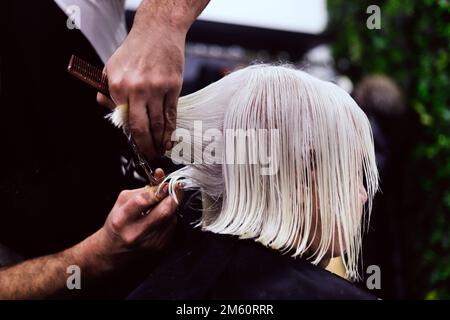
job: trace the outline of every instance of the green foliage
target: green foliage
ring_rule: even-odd
[[[405,180],[398,185],[408,191],[403,209],[409,213],[404,222],[405,239],[409,245],[408,268],[413,271],[408,275],[409,295],[431,299],[450,298],[450,106],[450,0],[429,0],[407,1],[396,0],[384,1],[362,0],[358,1],[328,0],[328,4],[333,52],[339,71],[350,76],[356,82],[361,76],[371,73],[383,73],[393,78],[404,90],[407,105],[415,116],[414,132],[407,133],[412,137],[411,154],[408,158]],[[366,26],[366,21],[370,14],[366,13],[367,6],[377,4],[381,9],[381,29],[369,30]]]

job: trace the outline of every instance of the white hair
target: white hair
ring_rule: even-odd
[[[199,189],[213,204],[205,208],[199,225],[203,230],[253,239],[268,247],[296,256],[303,256],[316,265],[326,256],[330,246],[334,248],[335,235],[338,235],[340,252],[345,253],[343,261],[348,278],[354,279],[358,277],[358,259],[361,248],[362,230],[361,216],[363,210],[359,194],[362,184],[366,187],[368,198],[366,210],[369,217],[374,195],[378,188],[378,174],[376,166],[372,133],[368,119],[352,98],[343,90],[331,83],[320,80],[304,72],[285,66],[254,65],[234,72],[201,90],[179,99],[177,121],[177,127],[192,133],[194,146],[206,148],[211,142],[194,129],[194,121],[202,121],[203,133],[209,129],[219,129],[224,135],[216,143],[216,151],[223,160],[219,163],[211,163],[203,158],[204,154],[194,152],[191,163],[169,175],[171,195],[176,181],[183,180],[187,189]],[[258,129],[277,130],[279,140],[257,135],[242,145],[234,143],[224,133],[227,129],[240,130]],[[264,164],[251,162],[251,155],[268,154],[277,161],[277,170],[271,174],[264,174]],[[234,160],[243,154],[247,161],[231,163],[224,158],[231,153]],[[311,244],[318,236],[320,240],[317,250],[310,252]],[[189,141],[183,140],[179,145],[188,147]],[[124,123],[116,113],[116,124]]]

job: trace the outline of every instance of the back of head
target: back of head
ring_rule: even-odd
[[[370,125],[364,113],[347,93],[333,84],[319,80],[304,72],[283,66],[256,65],[239,70],[198,92],[180,98],[177,123],[179,130],[175,133],[184,140],[173,149],[172,156],[183,153],[183,157],[190,164],[171,175],[172,182],[184,177],[187,187],[198,188],[211,199],[212,205],[205,209],[200,224],[203,229],[216,233],[236,235],[242,238],[252,238],[266,246],[277,250],[289,252],[294,256],[308,256],[317,264],[326,254],[330,247],[336,247],[336,233],[340,252],[346,252],[346,268],[350,278],[357,275],[357,261],[361,243],[361,222],[362,206],[358,204],[360,187],[365,183],[369,201],[368,208],[377,189],[378,177],[375,161]],[[320,242],[315,250],[311,253],[311,245],[319,235]],[[199,150],[190,154],[191,145]]]
[[[369,122],[364,113],[347,93],[335,85],[315,78],[304,72],[285,66],[254,65],[237,71],[199,91],[179,99],[177,127],[172,140],[178,141],[171,152],[172,159],[186,163],[185,167],[169,175],[171,187],[177,180],[184,179],[186,188],[199,189],[210,199],[211,206],[205,207],[199,226],[208,231],[253,239],[270,248],[311,259],[312,263],[318,264],[328,253],[331,247],[334,256],[345,252],[344,262],[348,276],[352,278],[357,277],[357,266],[361,243],[361,219],[363,208],[359,200],[360,188],[365,185],[368,195],[368,210],[370,214],[372,199],[378,187],[378,173],[376,168],[372,135]]]

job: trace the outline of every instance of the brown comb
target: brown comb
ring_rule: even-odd
[[[95,88],[95,89],[108,97],[110,97],[108,86],[108,80],[106,74],[100,69],[92,65],[80,58],[74,55],[72,55],[68,66],[67,71],[72,75]]]

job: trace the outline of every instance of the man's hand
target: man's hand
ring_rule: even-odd
[[[172,147],[171,134],[175,130],[177,101],[181,88],[184,63],[184,35],[179,32],[171,32],[162,28],[158,30],[154,28],[145,32],[137,28],[133,28],[123,45],[116,51],[106,65],[105,71],[108,76],[111,95],[116,105],[129,104],[129,122],[128,127],[141,151],[150,159],[154,159]],[[103,100],[99,96],[98,100],[101,104]]]
[[[138,9],[132,29],[124,42],[117,50],[106,64],[105,71],[108,77],[111,96],[114,102],[109,101],[105,96],[98,94],[97,99],[99,103],[111,107],[124,104],[129,104],[129,129],[139,148],[150,160],[162,155],[165,150],[170,150],[172,146],[171,135],[175,129],[176,121],[176,107],[181,88],[183,76],[185,39],[187,31],[200,12],[204,9],[209,0],[188,0],[164,1],[144,0]]]
[[[177,206],[176,202],[172,197],[168,197],[168,185],[164,184],[157,193],[157,187],[147,187],[139,189],[121,192],[103,227],[93,236],[86,249],[88,253],[87,256],[91,256],[90,251],[97,262],[104,266],[104,270],[106,270],[136,256],[136,253],[143,251],[148,252],[161,250],[169,241],[176,225],[176,217],[175,213]],[[160,181],[164,175],[163,170],[159,169],[155,173],[155,178]],[[177,185],[176,192],[178,198],[182,198],[182,188]]]
[[[53,295],[65,289],[68,275],[67,268],[72,265],[77,265],[81,271],[83,284],[87,280],[99,277],[129,261],[144,252],[160,250],[169,240],[176,222],[175,211],[177,206],[174,200],[167,196],[167,188],[163,188],[157,195],[154,188],[145,187],[140,189],[121,192],[103,227],[98,231],[80,243],[62,252],[26,261],[8,267],[0,268],[0,299],[42,299]],[[159,180],[164,176],[163,170],[157,169],[154,176]],[[182,198],[182,188],[176,187],[177,198]]]

